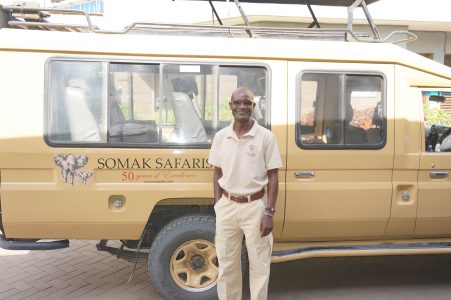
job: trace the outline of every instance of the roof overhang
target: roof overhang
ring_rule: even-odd
[[[333,6],[337,6],[348,7],[352,5],[356,0],[277,0],[279,1],[273,0],[268,1],[264,0],[239,0],[240,3],[251,3],[274,4],[300,4],[305,5],[310,4],[310,5]],[[367,5],[376,2],[380,0],[365,0]],[[222,2],[226,2],[226,0],[195,0],[198,1],[209,1]],[[233,0],[228,1],[233,2]]]

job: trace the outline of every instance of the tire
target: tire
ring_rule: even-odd
[[[193,299],[197,300],[204,299],[217,299],[217,292],[216,285],[218,273],[216,251],[214,246],[215,226],[215,218],[211,216],[199,215],[194,216],[186,216],[173,220],[158,233],[151,247],[149,255],[148,267],[150,279],[158,293],[165,299],[179,299],[188,300]]]

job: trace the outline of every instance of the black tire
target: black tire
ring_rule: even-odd
[[[216,251],[214,247],[215,225],[215,218],[211,216],[199,215],[194,216],[186,216],[173,220],[158,233],[150,249],[148,264],[149,275],[154,287],[161,296],[165,299],[179,299],[188,300],[193,299],[197,300],[204,299],[217,299],[217,291],[216,287],[217,275],[217,266]],[[184,269],[189,270],[184,274]]]

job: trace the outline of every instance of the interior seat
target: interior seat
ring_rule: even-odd
[[[110,105],[109,138],[109,142],[141,143],[154,143],[158,142],[158,134],[156,122],[153,120],[127,120],[122,111],[118,99],[112,99]]]
[[[254,100],[256,103],[254,110],[252,111],[252,115],[251,117],[256,120],[259,125],[264,126],[264,119],[261,107],[263,105],[265,105],[261,103],[265,102],[265,97],[263,96],[256,96],[255,95]]]
[[[186,77],[178,77],[171,80],[172,87],[174,92],[179,92],[187,94],[190,99],[190,101],[196,113],[199,118],[202,118],[202,115],[198,106],[197,101],[198,89],[197,84],[194,78],[190,76]]]
[[[375,127],[367,129],[368,143],[373,144],[379,144],[382,140],[382,122],[383,124],[382,117],[382,111],[381,102],[377,102],[379,103],[375,107],[372,119],[372,123]]]
[[[64,100],[67,111],[68,122],[71,136],[71,141],[82,142],[100,142],[100,134],[96,119],[88,106],[87,99],[87,91],[86,93],[87,86],[84,80],[78,79],[76,80],[70,80],[69,85],[65,90]]]
[[[190,97],[186,93],[180,92],[173,92],[172,104],[175,118],[175,131],[177,135],[177,142],[190,143],[207,142],[207,135],[204,127],[200,119],[191,102]]]
[[[345,144],[366,144],[368,143],[368,139],[367,135],[366,130],[360,127],[354,126],[349,123],[353,120],[353,109],[350,103],[347,103],[346,108],[345,125],[344,136]]]

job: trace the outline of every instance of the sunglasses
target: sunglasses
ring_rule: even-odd
[[[243,105],[247,107],[251,107],[253,105],[253,101],[248,99],[243,99],[245,100],[232,100],[231,102],[233,106],[238,107]]]

